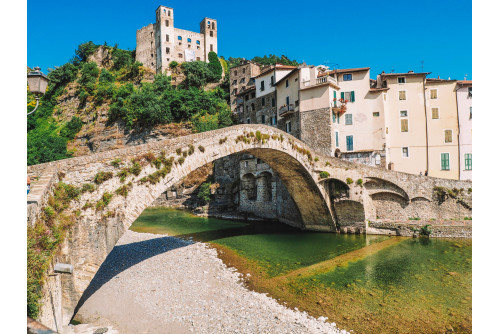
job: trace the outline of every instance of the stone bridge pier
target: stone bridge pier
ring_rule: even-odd
[[[64,324],[68,324],[82,295],[107,255],[122,235],[145,209],[166,190],[194,170],[215,160],[234,153],[248,153],[263,160],[278,174],[300,211],[297,224],[307,230],[331,232],[365,232],[367,220],[378,218],[405,219],[410,217],[435,218],[445,218],[470,216],[470,209],[452,201],[438,203],[433,198],[433,192],[436,187],[467,189],[471,187],[470,182],[438,179],[395,172],[352,163],[321,154],[299,140],[273,127],[254,124],[245,124],[193,135],[166,140],[28,167],[28,173],[40,174],[49,170],[58,173],[62,182],[84,189],[84,185],[93,184],[97,187],[94,191],[84,192],[72,202],[68,211],[80,213],[53,262],[71,263],[74,267],[73,275],[49,276],[45,285],[42,311],[39,320],[49,327],[57,328]]]

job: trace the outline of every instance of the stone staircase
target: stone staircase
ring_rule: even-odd
[[[31,184],[31,188],[29,193],[27,196],[27,217],[28,225],[33,225],[42,207],[44,206],[48,199],[48,195],[52,187],[58,182],[58,178],[57,173],[55,169],[49,168],[40,173],[40,175],[30,175],[31,178],[34,179]]]

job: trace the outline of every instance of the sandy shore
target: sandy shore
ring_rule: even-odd
[[[334,324],[326,322],[324,318],[315,319],[303,312],[289,309],[281,305],[267,295],[250,291],[241,285],[240,276],[233,268],[227,268],[217,256],[216,251],[201,243],[193,243],[172,237],[127,231],[119,241],[95,277],[84,297],[84,302],[79,309],[75,319],[97,327],[102,326],[110,326],[120,333],[347,333],[336,328]]]

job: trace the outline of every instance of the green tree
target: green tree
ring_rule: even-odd
[[[77,116],[73,116],[71,120],[65,124],[65,125],[61,130],[59,135],[67,140],[73,140],[75,136],[81,129],[83,125],[83,124],[82,120],[78,117]]]
[[[208,55],[209,62],[208,66],[210,70],[213,73],[213,77],[215,81],[219,81],[221,79],[222,73],[222,66],[215,52],[211,51]]]
[[[80,44],[76,50],[75,49],[75,54],[77,62],[85,62],[87,61],[89,56],[95,52],[99,46],[95,44],[91,41],[88,42]]]

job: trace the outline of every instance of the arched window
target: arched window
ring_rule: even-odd
[[[169,42],[169,36],[167,33],[166,37],[166,41]]]
[[[169,20],[166,20],[165,22],[167,27],[169,27]]]
[[[168,12],[168,15],[170,18],[171,14],[170,9]]]
[[[212,22],[212,29],[215,29],[215,24],[216,23]]]

